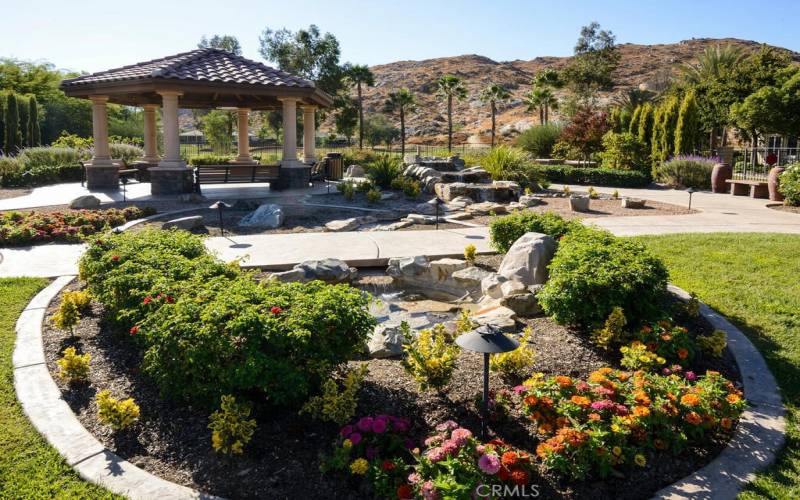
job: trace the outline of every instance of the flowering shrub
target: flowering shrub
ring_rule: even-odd
[[[678,364],[684,367],[688,366],[694,358],[696,348],[695,343],[685,327],[673,325],[669,320],[663,320],[658,322],[644,325],[638,332],[634,333],[634,338],[645,346],[646,350],[664,359],[660,364],[666,362],[672,364]]]
[[[59,377],[66,380],[70,383],[74,383],[86,380],[88,376],[90,368],[90,364],[91,354],[78,355],[74,347],[67,347],[63,353],[63,357],[56,362],[59,368]]]
[[[307,413],[320,420],[333,422],[340,425],[351,419],[355,413],[358,401],[358,394],[369,367],[365,364],[358,369],[349,371],[343,381],[343,387],[340,391],[338,382],[332,378],[327,379],[322,386],[322,394],[313,397],[302,407],[302,412]]]
[[[451,342],[442,324],[437,324],[433,328],[422,330],[415,339],[410,340],[404,347],[406,355],[402,362],[404,368],[418,383],[421,390],[434,389],[439,391],[449,384],[456,366],[456,360],[460,351],[459,347]]]
[[[137,219],[155,212],[151,209],[140,209],[136,207],[128,207],[124,209],[90,210],[74,210],[45,213],[32,211],[27,213],[13,211],[0,214],[0,245],[8,246],[55,242],[81,242],[83,237],[124,224],[127,221]]]
[[[470,265],[474,265],[477,251],[475,244],[470,244],[465,247],[463,252],[464,258]]]
[[[132,398],[121,400],[113,398],[109,390],[103,390],[97,394],[96,399],[98,406],[98,418],[101,423],[109,426],[116,431],[122,430],[127,428],[137,421],[140,415],[140,408]]]
[[[343,426],[335,443],[332,454],[324,459],[322,465],[323,472],[337,471],[356,476],[362,476],[371,483],[375,498],[411,498],[409,486],[405,482],[408,467],[406,461],[410,456],[410,451],[414,446],[414,442],[406,436],[411,424],[407,419],[385,414],[374,416],[365,416],[353,423]]]
[[[624,346],[619,349],[622,354],[621,365],[626,368],[633,370],[650,370],[666,363],[666,359],[649,350],[642,342],[637,340],[632,342],[629,346]]]
[[[698,378],[691,372],[682,373],[680,366],[665,370],[666,376],[641,371],[629,372],[603,368],[592,373],[585,381],[563,376],[545,378],[543,374],[538,374],[516,389],[522,395],[522,411],[537,425],[541,440],[535,453],[546,467],[576,479],[582,479],[592,475],[606,476],[614,469],[626,465],[645,466],[648,450],[669,451],[677,454],[689,444],[696,444],[709,435],[720,430],[729,430],[745,405],[741,392],[718,373],[710,371]]]
[[[232,395],[224,395],[221,399],[220,409],[211,414],[208,428],[212,430],[212,446],[215,451],[225,454],[242,454],[243,448],[251,439],[256,427],[256,420],[247,418],[252,410],[245,404],[238,404]]]
[[[702,189],[706,189],[710,188],[711,178],[711,173],[715,164],[721,161],[719,158],[709,158],[696,155],[679,155],[667,161],[656,165],[654,169],[654,175],[656,179],[668,185],[678,187],[690,187]]]
[[[800,163],[796,163],[786,168],[787,169],[779,176],[779,190],[784,197],[786,205],[800,205]]]
[[[710,335],[704,336],[698,336],[696,340],[697,345],[704,351],[715,357],[721,357],[725,348],[727,347],[727,334],[722,330],[715,330]]]
[[[519,340],[520,346],[516,349],[512,351],[490,355],[490,369],[500,373],[506,377],[524,377],[529,374],[534,363],[535,356],[535,352],[533,348],[529,343],[532,333],[531,327],[526,327]]]

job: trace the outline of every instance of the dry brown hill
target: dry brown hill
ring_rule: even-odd
[[[498,129],[509,137],[535,123],[539,119],[525,109],[520,97],[530,89],[530,83],[535,73],[544,68],[563,68],[571,57],[539,57],[526,61],[497,62],[486,57],[477,55],[462,55],[453,57],[431,59],[419,61],[400,61],[371,67],[376,79],[376,86],[365,90],[365,113],[379,113],[388,93],[401,87],[407,87],[415,93],[419,102],[418,111],[407,119],[407,132],[411,143],[442,143],[446,138],[446,117],[444,105],[435,96],[435,82],[441,75],[451,73],[465,79],[469,94],[466,100],[457,104],[454,113],[456,142],[470,142],[487,141],[490,128],[490,115],[487,107],[478,100],[478,93],[489,83],[499,83],[512,90],[513,98],[501,111],[498,117]],[[672,44],[643,45],[631,44],[619,44],[621,61],[615,75],[616,87],[602,95],[602,101],[641,84],[655,85],[668,75],[676,74],[680,65],[691,61],[708,46],[734,44],[752,52],[762,45],[756,42],[734,39],[691,39]],[[800,61],[800,53],[793,53],[794,60]]]

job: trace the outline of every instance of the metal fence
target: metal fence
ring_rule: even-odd
[[[777,148],[762,147],[758,148],[746,148],[734,150],[733,159],[733,179],[766,181],[768,176],[769,170],[774,166],[786,166],[800,161],[800,148],[796,147],[792,148]]]

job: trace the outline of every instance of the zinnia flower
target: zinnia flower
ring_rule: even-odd
[[[270,310],[271,314],[276,315],[280,314],[282,312],[282,308],[281,308],[278,306],[272,306]]]
[[[700,399],[697,395],[693,394],[687,394],[682,396],[680,400],[681,404],[692,407],[697,405],[700,403]]]
[[[396,469],[396,465],[393,461],[389,460],[384,460],[381,465],[381,469],[388,472],[389,471]]]
[[[356,445],[361,442],[363,436],[359,433],[355,432],[351,434],[349,438],[353,445]]]
[[[741,399],[740,395],[734,394],[728,394],[726,397],[727,402],[730,404],[734,404],[738,403]]]
[[[137,334],[139,330],[139,326],[138,325],[134,325],[136,326],[131,327],[129,331],[129,332],[131,335],[135,335]]]
[[[146,305],[152,302],[152,297],[150,296],[146,296],[143,300],[143,304]]]
[[[502,454],[501,460],[502,464],[507,467],[511,467],[517,464],[519,458],[517,454],[513,451],[508,451]]]
[[[358,475],[365,475],[369,467],[369,464],[366,459],[362,458],[358,458],[351,463],[350,466],[351,473]]]
[[[484,473],[492,475],[496,474],[500,470],[501,462],[497,455],[491,454],[485,454],[478,460],[478,466]]]
[[[413,498],[413,492],[411,487],[407,484],[401,484],[396,490],[396,495],[399,500],[408,500]]]
[[[528,483],[530,479],[528,472],[522,469],[513,469],[510,474],[511,480],[517,485],[524,485]]]
[[[436,431],[441,432],[447,431],[450,430],[455,429],[459,426],[458,425],[455,421],[451,420],[448,420],[436,426]]]
[[[472,435],[471,431],[467,429],[462,428],[458,428],[452,432],[451,436],[451,440],[459,447],[463,446]]]
[[[696,374],[692,371],[688,371],[686,373],[685,371],[684,377],[687,379],[685,380],[693,381],[697,379]]]
[[[422,477],[421,476],[418,472],[414,472],[410,474],[409,475],[407,479],[408,479],[409,483],[414,484],[415,484],[421,481]]]
[[[357,424],[358,429],[364,432],[368,432],[372,430],[373,420],[371,417],[367,416],[360,419]]]
[[[387,428],[387,421],[383,419],[374,419],[372,425],[372,431],[375,433],[381,434],[385,432]]]
[[[343,437],[347,437],[351,434],[353,433],[353,426],[351,425],[346,425],[342,427],[340,431],[340,435]]]
[[[439,497],[438,493],[433,482],[429,480],[422,485],[421,492],[422,495],[425,500],[437,500]]]
[[[634,458],[634,461],[638,466],[643,467],[645,466],[647,462],[645,456],[641,454],[636,454]]]

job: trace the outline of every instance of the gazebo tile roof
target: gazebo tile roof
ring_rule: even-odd
[[[92,84],[122,81],[174,79],[202,82],[265,85],[302,88],[315,88],[314,83],[258,62],[250,60],[220,49],[204,48],[135,64],[69,79],[62,81],[62,87],[73,87]]]

